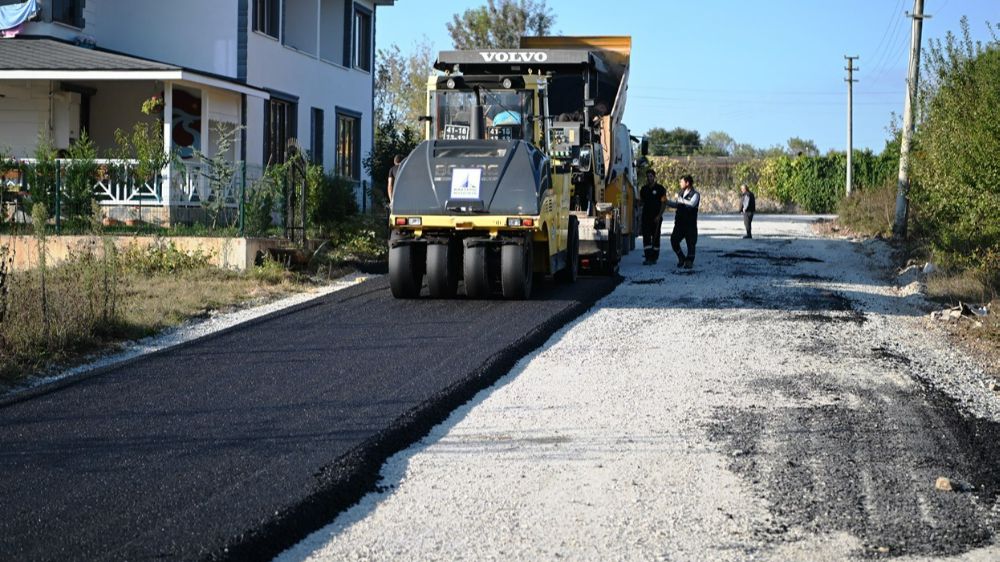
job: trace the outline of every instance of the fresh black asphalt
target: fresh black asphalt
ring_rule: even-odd
[[[333,518],[376,485],[379,465],[390,455],[415,441],[456,407],[508,371],[516,361],[615,287],[617,279],[584,278],[572,285],[543,284],[532,301],[394,300],[384,278],[377,278],[291,309],[40,392],[0,403],[0,560],[128,560],[269,559]]]

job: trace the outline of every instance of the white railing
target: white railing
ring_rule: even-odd
[[[169,197],[164,198],[162,180],[137,181],[134,175],[138,160],[94,159],[98,169],[93,186],[94,198],[103,206],[160,205],[168,204],[174,206],[200,205],[217,197],[210,177],[211,169],[202,162],[180,162],[172,165],[169,186]],[[0,182],[6,191],[28,192],[32,182],[36,181],[34,170],[37,160],[29,158],[13,161],[14,167],[0,176]],[[232,178],[221,191],[227,206],[238,207],[243,181],[243,168],[237,165]],[[69,159],[57,159],[60,169],[59,184],[64,185],[67,168],[74,162]],[[255,177],[255,172],[249,171],[248,176]]]

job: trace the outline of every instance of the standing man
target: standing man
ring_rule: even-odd
[[[746,234],[743,239],[752,239],[752,234],[751,230],[752,222],[755,211],[755,196],[753,192],[749,190],[746,184],[740,184],[741,198],[741,211],[743,218]]]
[[[393,197],[394,189],[400,166],[404,158],[402,155],[398,154],[394,156],[393,163],[394,164],[390,169],[387,182],[387,189],[388,203],[391,204]]]
[[[642,265],[654,265],[658,260],[660,244],[660,234],[664,208],[667,193],[666,188],[656,182],[656,172],[651,168],[646,171],[646,183],[640,189],[640,202],[642,207],[641,220],[641,230],[643,241],[645,259]]]
[[[677,209],[671,239],[671,246],[678,258],[678,267],[689,269],[693,268],[698,233],[697,228],[697,219],[700,195],[694,188],[692,175],[685,175],[680,180],[680,186],[681,190],[676,201],[667,201],[667,206]],[[680,246],[680,240],[685,240],[687,249],[687,256],[682,252]]]

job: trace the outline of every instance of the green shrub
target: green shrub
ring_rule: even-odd
[[[80,137],[70,147],[68,156],[72,160],[65,168],[62,179],[61,216],[73,226],[82,226],[87,225],[92,214],[93,188],[99,171],[99,167],[95,160],[97,156],[96,148],[84,130]]]
[[[850,197],[843,198],[838,205],[837,211],[841,223],[856,233],[868,236],[876,236],[887,237],[891,236],[895,213],[896,183],[893,179],[884,183],[881,187],[854,191]]]
[[[273,174],[266,172],[263,177],[248,184],[244,204],[244,233],[248,236],[262,236],[272,227],[273,217],[279,192],[278,185]]]
[[[263,260],[260,265],[255,265],[249,272],[250,277],[256,280],[267,284],[274,285],[278,284],[290,278],[292,275],[281,263],[275,260],[268,255]]]
[[[125,271],[130,273],[145,274],[167,272],[171,273],[196,270],[211,267],[210,261],[212,256],[199,250],[189,254],[178,249],[173,242],[158,241],[157,243],[144,247],[137,245],[130,246],[122,253],[121,258],[122,265]]]
[[[944,43],[932,41],[928,58],[928,83],[923,92],[924,119],[916,133],[911,195],[913,206],[912,219],[915,233],[929,241],[939,263],[947,267],[980,268],[990,277],[1000,277],[1000,131],[1000,41],[995,39],[984,46],[970,40],[967,23],[963,20],[964,41],[957,41],[950,33]]]
[[[317,227],[324,233],[329,233],[339,224],[343,223],[346,218],[357,214],[358,210],[354,192],[354,182],[344,177],[324,174],[321,166],[309,166],[307,173],[308,196],[307,201],[308,222],[310,226]]]
[[[47,211],[46,218],[51,217],[48,211],[53,203],[57,180],[56,175],[57,164],[56,159],[57,153],[47,135],[39,135],[34,155],[36,162],[25,168],[29,185],[29,191],[31,206],[40,203],[46,206]]]

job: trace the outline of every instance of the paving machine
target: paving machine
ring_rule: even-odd
[[[630,37],[543,37],[523,39],[521,49],[445,51],[434,65],[440,73],[429,78],[426,139],[407,157],[397,173],[390,215],[389,277],[392,294],[399,298],[419,297],[425,279],[431,297],[455,297],[461,280],[470,298],[485,298],[498,294],[515,299],[530,298],[535,279],[546,274],[571,283],[582,268],[614,272],[622,255],[633,247],[637,227],[633,140],[621,122],[627,84]]]

